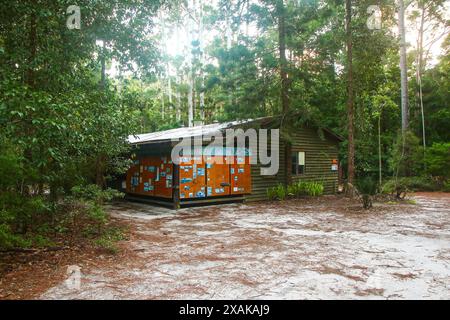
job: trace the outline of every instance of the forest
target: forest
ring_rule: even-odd
[[[450,191],[450,53],[448,2],[441,0],[212,0],[82,0],[75,2],[67,0],[1,0],[0,11],[0,249],[52,246],[68,233],[94,240],[102,246],[118,236],[116,230],[108,227],[108,218],[102,204],[122,194],[108,187],[114,177],[125,172],[130,164],[127,136],[178,127],[269,116],[281,116],[296,125],[313,124],[319,128],[327,128],[344,138],[339,157],[345,182],[380,192],[409,190]]]

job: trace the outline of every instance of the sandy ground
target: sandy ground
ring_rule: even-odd
[[[439,193],[415,195],[416,204],[378,204],[370,211],[359,210],[359,205],[346,199],[334,197],[306,200],[293,200],[282,203],[237,204],[185,209],[176,212],[140,204],[126,203],[111,208],[112,214],[118,219],[126,220],[131,226],[131,238],[120,245],[129,252],[126,257],[108,266],[81,268],[81,288],[69,288],[65,281],[41,294],[41,299],[343,299],[450,299],[450,195]]]

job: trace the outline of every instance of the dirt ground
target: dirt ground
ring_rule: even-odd
[[[121,203],[109,208],[114,218],[130,225],[130,239],[120,243],[121,253],[115,257],[95,256],[72,258],[67,263],[81,267],[81,288],[66,285],[64,268],[59,269],[59,276],[52,276],[52,281],[41,279],[50,288],[46,291],[44,285],[39,286],[38,274],[28,272],[29,285],[36,289],[27,297],[46,299],[450,299],[450,194],[438,193],[419,193],[414,196],[415,204],[378,204],[370,211],[360,210],[360,205],[347,199],[333,196],[270,203],[238,204],[183,209],[177,212],[136,203]]]

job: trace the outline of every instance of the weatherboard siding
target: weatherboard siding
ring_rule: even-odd
[[[301,128],[291,135],[291,148],[293,152],[305,151],[305,173],[301,175],[292,175],[292,182],[302,181],[315,181],[324,183],[324,194],[331,194],[337,192],[338,180],[338,171],[331,171],[332,159],[338,159],[338,146],[339,142],[334,138],[326,134],[321,137],[316,129],[306,128]],[[246,201],[258,201],[267,199],[267,189],[281,184],[285,184],[285,143],[280,140],[280,168],[278,174],[274,176],[262,176],[260,173],[260,165],[252,165],[252,194],[246,195]],[[288,169],[291,170],[291,165]]]

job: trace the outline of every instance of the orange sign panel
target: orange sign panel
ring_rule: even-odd
[[[230,164],[231,193],[232,195],[241,194],[247,194],[251,193],[251,172],[250,157],[242,157],[236,156],[234,160],[234,164]]]
[[[230,195],[230,175],[229,166],[226,162],[226,158],[223,156],[206,156],[205,159],[206,166],[207,188],[207,196],[209,197]]]
[[[154,196],[166,198],[172,198],[173,174],[173,163],[166,157],[146,157],[144,158],[139,158],[135,160],[133,166],[127,171],[127,183],[126,188],[127,192],[137,194]]]
[[[250,157],[246,156],[221,156],[213,155],[215,156],[185,157],[181,157],[179,167],[179,191],[180,199],[190,199],[245,194],[251,193],[251,172]],[[136,158],[127,173],[126,192],[134,194],[145,195],[171,199],[173,195],[173,172],[174,166],[169,157],[158,157],[157,156]]]
[[[193,157],[180,157],[179,172],[179,179],[180,199],[204,198],[206,195],[206,178],[205,165],[201,158],[197,159]]]

